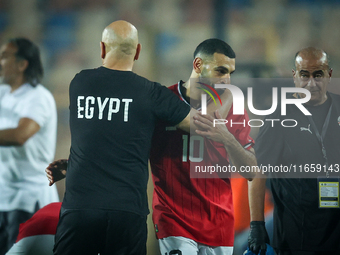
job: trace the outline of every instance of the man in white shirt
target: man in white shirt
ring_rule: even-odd
[[[0,47],[0,75],[3,81],[0,87],[0,255],[5,254],[15,241],[18,233],[19,224],[30,218],[35,211],[49,203],[58,201],[58,196],[56,188],[51,189],[46,182],[44,171],[49,162],[53,161],[55,152],[57,117],[55,102],[51,93],[39,83],[43,75],[43,71],[38,47],[28,40],[23,38],[14,38]]]

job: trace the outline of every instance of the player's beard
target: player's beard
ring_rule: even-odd
[[[225,90],[226,89],[216,88],[215,89],[215,84],[221,84],[219,83],[227,84],[226,82],[222,82],[221,79],[217,78],[213,78],[208,76],[206,69],[203,69],[199,78],[199,82],[209,85],[214,88],[219,95],[223,94],[223,93]],[[205,88],[205,86],[201,84],[200,85],[201,88]]]

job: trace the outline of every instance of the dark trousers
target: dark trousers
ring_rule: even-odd
[[[15,242],[18,234],[19,232],[19,225],[27,220],[32,217],[33,213],[29,213],[25,211],[19,210],[13,210],[15,211],[1,212],[0,213],[0,255],[4,255],[12,246]]]
[[[146,247],[147,233],[146,216],[143,216],[128,212],[120,211],[115,211],[95,209],[81,210],[65,209],[61,208],[60,217],[55,238],[54,255],[97,255],[98,253],[102,255],[146,255]]]

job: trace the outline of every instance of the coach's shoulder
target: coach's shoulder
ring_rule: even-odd
[[[336,94],[329,92],[328,93],[332,99],[332,100],[340,103],[340,95],[338,94]]]

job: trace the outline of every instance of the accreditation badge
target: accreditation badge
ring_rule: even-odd
[[[317,180],[318,185],[319,203],[319,208],[340,208],[339,203],[339,177],[326,178],[324,177],[318,177]]]

